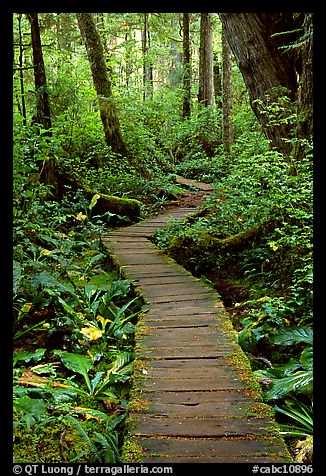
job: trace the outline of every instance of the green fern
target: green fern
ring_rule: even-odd
[[[101,453],[98,449],[97,447],[86,432],[78,420],[74,417],[70,415],[65,415],[64,419],[68,420],[76,430],[91,452],[95,457],[95,462],[102,462],[102,457]]]

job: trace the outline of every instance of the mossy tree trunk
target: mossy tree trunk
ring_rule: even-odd
[[[144,18],[142,34],[142,42],[143,64],[143,98],[144,102],[147,98],[153,99],[153,69],[152,65],[149,60],[148,52],[150,47],[150,34],[148,26],[149,13],[144,13]]]
[[[213,75],[214,87],[215,101],[217,106],[221,108],[222,102],[222,75],[220,69],[219,60],[218,56],[216,52],[213,52]]]
[[[31,28],[31,34],[34,72],[34,76],[36,99],[36,116],[34,116],[33,122],[40,125],[44,129],[43,136],[51,137],[52,135],[51,129],[52,125],[48,92],[47,88],[46,75],[41,42],[39,23],[37,13],[27,13],[27,16],[30,22]],[[45,184],[51,186],[54,199],[58,198],[58,187],[55,160],[53,156],[49,155],[40,167],[40,181]]]
[[[101,119],[105,135],[107,145],[112,147],[112,151],[128,157],[128,151],[121,134],[120,124],[116,107],[112,94],[111,83],[106,65],[103,45],[95,24],[93,17],[91,13],[76,13],[80,30],[85,42],[88,57],[93,78],[94,86],[97,93]]]
[[[199,84],[198,101],[205,106],[214,105],[215,103],[213,69],[213,61],[212,38],[212,22],[210,13],[201,13],[200,32],[200,40],[199,63]]]
[[[190,57],[190,35],[189,31],[190,21],[190,13],[183,13],[183,75],[183,118],[185,119],[190,117],[191,113],[191,80]]]
[[[224,30],[222,27],[222,53],[223,75],[222,79],[223,89],[222,109],[223,113],[223,144],[224,152],[226,156],[230,156],[230,149],[233,142],[233,134],[232,111],[232,65],[231,50],[228,44],[224,34]]]

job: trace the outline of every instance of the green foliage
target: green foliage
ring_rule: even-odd
[[[295,437],[307,437],[313,435],[313,409],[312,405],[305,404],[294,400],[288,399],[282,407],[274,406],[275,411],[279,412],[280,414],[284,415],[289,418],[290,423],[280,423],[281,434],[288,436]]]
[[[214,183],[217,192],[206,199],[205,208],[199,216],[183,223],[173,221],[155,236],[156,243],[165,250],[179,236],[191,243],[191,257],[188,249],[180,257],[196,273],[208,272],[211,282],[225,280],[228,293],[231,281],[240,283],[247,296],[240,304],[232,300],[233,311],[238,313],[239,342],[245,351],[271,364],[268,368],[256,368],[256,375],[263,385],[266,400],[273,404],[282,418],[289,418],[287,430],[298,436],[310,435],[310,408],[304,404],[312,394],[312,147],[308,140],[299,139],[304,157],[300,162],[271,149],[251,108],[241,74],[233,67],[233,117],[234,141],[230,158],[224,156],[222,145],[222,108],[198,108],[196,100],[198,85],[192,80],[192,115],[183,121],[180,71],[176,59],[182,45],[177,40],[180,14],[148,14],[151,43],[146,60],[154,64],[156,72],[152,97],[143,97],[141,41],[133,34],[143,28],[143,14],[128,13],[104,14],[100,33],[106,43],[113,37],[116,41],[106,59],[124,139],[130,152],[128,158],[115,154],[104,140],[97,98],[75,14],[39,14],[53,127],[50,132],[31,124],[36,107],[31,47],[24,47],[24,79],[27,114],[25,127],[22,116],[22,95],[19,73],[14,72],[14,152],[13,185],[14,246],[13,279],[15,352],[14,357],[14,414],[17,458],[30,460],[20,446],[25,446],[42,460],[57,461],[65,455],[68,461],[119,462],[120,426],[125,414],[133,357],[133,338],[141,300],[134,297],[130,281],[120,279],[100,247],[99,234],[112,227],[129,224],[128,220],[111,212],[99,214],[96,210],[100,193],[142,200],[144,213],[158,212],[181,192],[171,172],[190,178]],[[291,128],[290,147],[298,145],[295,131],[298,118],[286,91],[271,91],[270,95],[255,104],[266,120],[266,127]],[[60,202],[49,200],[51,189],[39,181],[40,170],[49,158],[54,158],[58,170],[82,180],[95,193],[87,200],[81,190],[74,192],[67,186]],[[275,223],[274,228],[241,251],[211,253],[207,242],[195,252],[202,233],[223,239],[269,222]],[[198,65],[199,14],[192,14],[193,72]],[[21,22],[23,37],[29,32],[30,26],[24,14]],[[295,49],[306,39],[305,35],[286,48]],[[14,30],[15,46],[19,40],[15,13]],[[54,451],[52,441],[64,441]],[[15,47],[15,62],[19,56]]]

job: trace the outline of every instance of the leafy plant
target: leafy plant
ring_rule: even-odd
[[[112,431],[118,423],[120,423],[124,416],[116,418],[114,422],[111,421],[108,425],[106,432],[102,434],[95,432],[90,436],[77,419],[70,415],[66,415],[65,419],[71,423],[76,429],[82,439],[87,445],[94,457],[96,462],[103,463],[117,463],[121,462],[118,447],[118,438],[116,432]]]

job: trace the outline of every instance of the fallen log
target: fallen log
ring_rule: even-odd
[[[198,263],[203,259],[203,265],[206,261],[211,262],[212,258],[218,255],[224,255],[227,253],[236,253],[247,249],[255,243],[263,242],[265,236],[272,232],[279,224],[279,220],[274,219],[255,225],[246,231],[235,234],[225,238],[218,238],[205,232],[201,231],[190,230],[187,234],[179,235],[172,238],[170,245],[166,252],[179,263],[189,268],[194,260]]]
[[[133,222],[139,221],[139,218],[141,214],[141,202],[135,199],[120,198],[116,196],[104,194],[93,190],[77,179],[65,173],[60,175],[60,184],[63,188],[68,185],[73,191],[82,190],[86,198],[90,201],[96,193],[99,196],[93,208],[93,214],[102,214],[108,211],[121,216],[126,216]]]

